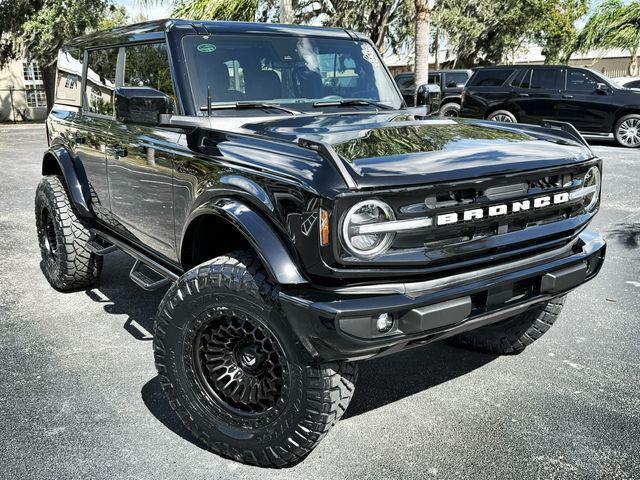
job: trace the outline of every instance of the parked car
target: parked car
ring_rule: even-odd
[[[621,77],[617,78],[613,78],[613,81],[617,83],[619,85],[625,88],[640,88],[640,77]]]
[[[104,257],[118,248],[135,259],[129,278],[144,290],[166,288],[155,319],[153,349],[160,384],[181,421],[207,448],[229,458],[261,466],[280,467],[297,463],[311,451],[346,411],[356,386],[358,362],[448,338],[468,348],[495,354],[516,354],[546,333],[560,313],[566,294],[597,275],[607,248],[601,236],[586,228],[600,208],[601,162],[577,133],[558,123],[555,129],[456,119],[424,120],[403,105],[401,94],[370,39],[343,29],[229,22],[171,20],[148,22],[93,34],[71,41],[59,55],[55,103],[46,123],[48,146],[42,158],[42,178],[35,195],[35,218],[44,274],[53,287],[61,292],[90,288],[100,277]],[[78,75],[74,89],[65,85],[68,75]]]
[[[616,83],[596,72],[587,68],[562,66],[496,66],[475,69],[463,92],[461,116],[505,122],[540,123],[546,119],[569,122],[579,131],[587,134],[606,135],[613,133],[617,142],[624,147],[640,147],[640,92],[620,87]]]
[[[455,117],[459,115],[461,94],[464,86],[472,74],[472,70],[438,70],[429,72],[428,80],[428,84],[434,84],[440,86],[441,95],[439,115],[447,117]],[[410,106],[414,104],[415,79],[415,73],[411,72],[406,72],[396,75],[395,80],[399,87],[405,101]]]

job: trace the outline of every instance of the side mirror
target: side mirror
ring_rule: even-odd
[[[597,93],[601,94],[605,94],[605,95],[609,93],[609,88],[607,84],[603,83],[597,83],[596,90]]]
[[[127,123],[150,125],[154,126],[159,124],[159,115],[166,114],[170,114],[174,112],[174,105],[173,100],[169,96],[158,90],[148,87],[118,87],[115,91],[115,104],[116,116],[118,120]]]

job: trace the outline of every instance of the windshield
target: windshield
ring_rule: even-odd
[[[206,107],[209,89],[212,105],[239,102],[256,102],[282,104],[296,104],[295,109],[313,108],[313,104],[318,102],[357,99],[372,101],[393,108],[401,108],[402,101],[391,78],[382,64],[379,55],[369,43],[359,41],[322,38],[266,35],[221,35],[211,36],[190,35],[183,38],[183,46],[189,78],[196,109]],[[199,111],[198,115],[207,115],[207,111]],[[361,104],[352,108],[363,108]]]

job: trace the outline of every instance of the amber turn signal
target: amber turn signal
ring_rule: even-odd
[[[323,208],[320,208],[320,224],[319,222],[320,230],[320,238],[321,246],[328,246],[330,239],[330,230],[329,215],[328,211]]]

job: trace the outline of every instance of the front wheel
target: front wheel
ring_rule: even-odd
[[[517,123],[517,120],[514,114],[507,110],[498,110],[491,113],[487,118],[487,120],[499,122],[512,123]]]
[[[449,102],[451,103],[447,103],[440,108],[439,115],[441,117],[459,117],[461,108],[459,104],[453,103]]]
[[[636,114],[631,114],[622,117],[617,121],[614,130],[614,136],[617,143],[623,147],[632,148],[640,147],[640,115]]]
[[[546,333],[556,320],[562,309],[566,296],[562,296],[554,299],[542,305],[529,310],[504,321],[459,334],[451,339],[452,343],[474,350],[497,355],[521,353],[529,345]]]
[[[154,347],[156,365],[162,385],[171,405],[188,429],[214,452],[244,463],[269,467],[280,467],[296,463],[310,452],[344,413],[353,394],[357,373],[357,364],[344,362],[317,364],[307,358],[303,347],[291,331],[278,305],[274,289],[260,263],[251,253],[241,252],[211,260],[187,272],[169,289],[159,307],[155,328]]]

